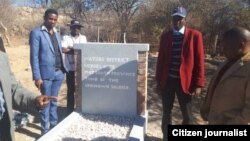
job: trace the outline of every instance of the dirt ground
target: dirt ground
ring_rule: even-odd
[[[148,65],[149,63],[148,76],[148,101],[147,105],[148,111],[148,121],[145,141],[158,141],[162,140],[161,125],[161,117],[162,113],[161,100],[159,96],[155,90],[156,84],[154,80],[155,67],[157,58],[156,54],[149,54],[149,60]],[[31,76],[31,71],[29,63],[29,51],[28,40],[24,39],[11,40],[16,42],[10,47],[6,47],[7,53],[9,57],[11,63],[11,67],[16,77],[16,79],[22,83],[24,87],[38,94],[39,92],[34,85]],[[15,137],[17,141],[34,141],[40,137],[40,130],[39,117],[38,115],[34,116],[30,116],[30,123],[15,132]],[[60,91],[59,97],[58,112],[61,121],[66,115],[66,86],[65,81]],[[195,121],[199,124],[206,124],[201,118],[199,114],[199,108],[202,100],[207,89],[204,89],[201,97],[198,102],[194,105],[194,117]],[[206,62],[206,80],[207,84],[217,67],[213,62]],[[178,102],[175,102],[173,113],[173,124],[181,124],[181,114],[179,108]]]

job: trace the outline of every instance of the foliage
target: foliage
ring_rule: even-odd
[[[136,27],[135,25],[134,28],[140,28],[136,30],[138,31],[138,30],[144,33],[142,35],[142,41],[140,42],[147,42],[153,44],[157,44],[159,41],[160,36],[163,31],[167,29],[171,28],[171,12],[177,4],[177,2],[174,2],[170,0],[164,0],[166,1],[161,0],[157,0],[152,3],[151,4],[152,7],[151,8],[145,7],[141,8],[140,12],[135,23]]]
[[[86,15],[85,15],[87,11],[91,10],[94,6],[94,2],[91,0],[53,0],[51,4],[51,7],[57,9],[63,9],[65,14],[66,14],[72,18],[77,18],[77,17],[81,19],[84,18],[85,18]]]
[[[4,23],[2,24],[4,25],[8,28],[10,28],[13,24],[13,20],[15,16],[14,15],[14,10],[11,5],[11,1],[9,0],[0,0],[1,5],[0,6],[0,22]],[[3,32],[0,26],[0,33],[2,33]]]
[[[148,10],[141,12],[138,19],[136,24],[140,24],[141,32],[145,33],[144,34],[143,42],[149,42],[152,44],[159,43],[159,38],[162,33],[159,33],[159,29],[162,31],[171,29],[171,10],[178,5],[182,6],[186,8],[188,12],[187,22],[187,26],[199,30],[203,33],[204,38],[204,42],[206,49],[207,53],[215,53],[217,45],[219,45],[220,35],[226,30],[232,27],[237,26],[241,26],[250,29],[250,11],[249,0],[157,0],[153,2],[153,5],[150,10]],[[139,26],[134,26],[136,28]]]
[[[250,29],[250,0],[51,0],[51,7],[62,10],[63,10],[66,15],[71,18],[76,18],[82,20],[87,28],[84,28],[84,31],[91,41],[97,41],[97,31],[99,31],[100,38],[105,42],[121,42],[123,38],[123,33],[127,33],[127,41],[132,42],[141,42],[153,44],[159,44],[159,39],[162,33],[163,32],[172,28],[172,23],[171,11],[177,6],[182,6],[186,8],[188,12],[188,15],[186,19],[188,27],[196,29],[202,32],[207,53],[215,53],[220,44],[220,35],[226,30],[235,26],[241,26]],[[6,6],[0,10],[1,15],[8,14],[10,10],[6,10]],[[7,16],[0,16],[0,20],[5,21],[10,21],[11,18]],[[10,0],[0,0],[1,4],[5,2]],[[39,0],[43,2],[47,0]],[[2,20],[3,18],[7,19]]]
[[[102,10],[107,11],[111,11],[115,14],[119,25],[120,31],[120,37],[118,41],[120,41],[121,42],[123,38],[123,34],[128,32],[129,24],[130,24],[132,19],[138,10],[141,5],[143,1],[139,0],[125,0],[127,1],[121,0],[95,0],[96,5]]]

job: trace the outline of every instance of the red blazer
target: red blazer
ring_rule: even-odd
[[[180,72],[180,79],[182,88],[185,93],[189,93],[193,92],[193,89],[198,86],[200,87],[204,86],[204,57],[203,40],[202,35],[199,31],[187,28],[185,28],[183,44],[182,45],[181,57]],[[173,32],[171,29],[171,31],[163,33],[161,37],[160,44],[159,52],[156,70],[156,80],[158,84],[162,88],[164,88],[167,84],[167,80],[169,75],[169,71],[171,62],[171,58],[173,43]]]

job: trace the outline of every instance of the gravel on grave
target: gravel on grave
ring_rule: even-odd
[[[131,117],[112,116],[106,115],[98,115],[82,114],[78,114],[75,121],[72,121],[72,124],[60,134],[59,135],[59,139],[56,141],[108,141],[126,141],[132,128],[135,118]]]

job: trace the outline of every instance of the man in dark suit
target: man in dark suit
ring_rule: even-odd
[[[202,34],[199,31],[188,28],[185,25],[185,20],[187,13],[185,8],[181,7],[177,7],[172,13],[172,17],[173,29],[167,32],[164,32],[161,37],[160,44],[159,53],[156,71],[156,78],[158,90],[159,90],[162,97],[163,110],[162,127],[164,141],[167,140],[167,127],[171,122],[171,113],[173,106],[175,95],[176,94],[179,102],[183,118],[182,124],[189,124],[190,120],[188,114],[187,108],[187,104],[191,101],[191,95],[199,95],[201,92],[201,87],[204,86],[204,54]]]
[[[18,110],[22,112],[37,113],[39,112],[37,111],[43,108],[48,104],[50,99],[55,99],[55,98],[47,96],[41,95],[39,96],[33,93],[22,87],[20,83],[17,82],[10,68],[9,61],[7,56],[4,52],[0,51],[0,141],[14,141],[14,128],[12,107],[12,105],[15,110]]]
[[[58,18],[58,12],[53,9],[47,9],[44,15],[44,23],[40,26],[36,28],[31,31],[29,40],[30,46],[30,59],[33,79],[37,88],[43,93],[49,96],[57,96],[62,83],[64,79],[64,73],[66,70],[64,62],[62,58],[62,47],[61,43],[60,34],[56,30],[55,26],[57,22]],[[57,108],[57,101],[50,101],[49,106],[42,110],[41,115],[41,120],[42,134],[46,133],[58,123]]]

